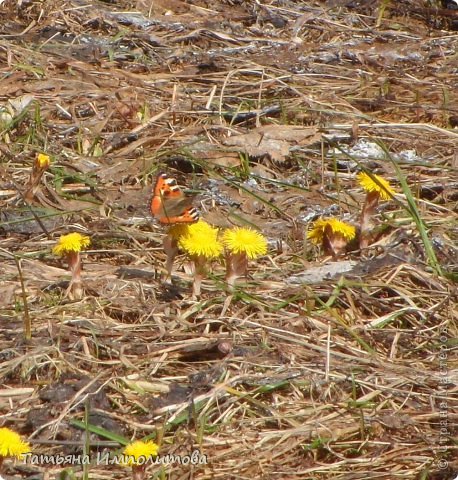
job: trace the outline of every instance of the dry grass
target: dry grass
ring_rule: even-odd
[[[85,449],[117,451],[129,439],[152,435],[161,445],[161,453],[187,454],[198,448],[207,457],[208,465],[151,468],[153,478],[333,478],[337,479],[388,478],[452,479],[456,474],[457,375],[456,364],[457,187],[458,101],[454,11],[434,9],[428,2],[367,2],[356,9],[301,1],[270,2],[239,1],[74,2],[2,2],[0,36],[0,104],[13,120],[2,123],[1,134],[0,399],[1,423],[28,436],[38,453],[79,453]],[[177,263],[173,286],[162,283],[164,229],[153,223],[147,209],[152,180],[163,169],[198,191],[203,216],[214,225],[249,224],[260,227],[271,243],[269,255],[251,267],[251,276],[231,297],[225,292],[223,267],[216,266],[199,300],[192,299],[185,258]],[[399,193],[394,201],[382,204],[377,218],[384,234],[367,250],[348,253],[357,266],[345,277],[300,284],[291,280],[329,260],[304,239],[308,223],[321,214],[347,215],[356,222],[364,196],[354,178],[359,166],[386,176]],[[89,234],[93,243],[84,256],[85,299],[74,302],[65,297],[67,269],[50,251],[59,235],[73,231]],[[38,152],[51,154],[53,162],[32,202],[23,195]],[[62,478],[127,478],[124,467],[113,465],[92,465],[89,470],[74,466]],[[39,471],[53,478],[63,467],[19,464],[7,463],[7,472],[26,478]],[[382,154],[361,158],[350,148],[364,139],[378,145]],[[256,127],[276,125],[276,137],[265,147]],[[24,341],[24,321],[31,320],[31,341]]]

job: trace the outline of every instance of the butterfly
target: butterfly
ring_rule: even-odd
[[[199,221],[199,214],[196,208],[192,207],[193,197],[186,195],[177,183],[175,179],[164,173],[160,173],[157,177],[150,206],[151,214],[162,224],[167,225],[179,223],[193,223]]]

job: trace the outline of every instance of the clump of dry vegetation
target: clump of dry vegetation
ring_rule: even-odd
[[[19,432],[37,454],[119,454],[131,440],[153,440],[161,455],[187,455],[199,450],[201,464],[148,465],[146,472],[153,478],[342,478],[387,478],[452,479],[456,474],[457,367],[456,363],[458,106],[456,47],[458,15],[451,2],[401,0],[397,2],[206,0],[17,2],[0,1],[0,140],[1,175],[0,192],[0,426]],[[165,281],[171,268],[162,244],[167,230],[152,219],[148,204],[157,173],[166,171],[198,196],[194,200],[206,222],[220,229],[241,225],[259,231],[268,239],[268,254],[250,262],[248,275],[227,288],[225,264],[216,263],[199,285],[200,296],[192,296],[193,277],[187,258],[174,251],[173,281]],[[333,217],[358,228],[366,195],[356,178],[360,172],[385,178],[396,193],[370,211],[361,246],[357,239],[326,251],[306,237],[316,219]],[[131,471],[121,464],[57,465],[4,460],[1,474],[24,478],[127,478]],[[60,237],[73,232],[87,238],[77,288],[64,264],[51,253]],[[45,166],[37,163],[40,154],[49,157]]]

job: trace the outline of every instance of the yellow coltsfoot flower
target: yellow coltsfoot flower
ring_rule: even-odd
[[[90,237],[76,233],[71,233],[66,235],[61,236],[58,242],[52,250],[55,255],[65,257],[72,275],[69,287],[66,293],[73,299],[81,299],[83,295],[83,291],[81,277],[81,269],[82,271],[80,251],[90,245]]]
[[[194,265],[193,297],[200,296],[202,280],[206,272],[206,263],[221,256],[223,252],[223,246],[218,239],[218,229],[210,225],[203,220],[199,220],[198,222],[188,225],[187,231],[178,238],[178,247],[186,253],[190,257]]]
[[[159,446],[151,440],[146,442],[138,440],[127,445],[124,450],[123,453],[125,461],[124,460],[124,465],[130,466],[137,465],[142,465],[154,459],[158,454]]]
[[[322,244],[325,235],[327,231],[333,234],[341,236],[348,241],[354,240],[356,233],[355,227],[336,218],[330,218],[328,219],[319,219],[314,222],[312,229],[308,232],[307,237],[309,239],[316,245]]]
[[[37,157],[35,163],[36,166],[41,169],[45,169],[49,167],[51,163],[50,157],[48,155],[41,153],[37,155]]]
[[[124,459],[123,460],[123,465],[132,467],[132,476],[133,480],[144,480],[146,477],[146,469],[147,465],[152,463],[152,462],[158,454],[159,446],[152,441],[134,441],[126,446],[123,452]]]
[[[24,197],[31,202],[39,191],[40,187],[40,182],[42,178],[44,173],[49,167],[51,163],[50,157],[45,154],[41,153],[37,155],[34,161],[28,182],[24,193]]]
[[[395,194],[395,192],[387,180],[380,176],[375,174],[369,175],[366,173],[362,172],[358,174],[358,179],[359,183],[362,187],[367,193],[377,193],[381,200],[388,200],[392,198]]]
[[[178,244],[181,249],[191,256],[200,256],[206,259],[213,259],[219,257],[223,251],[223,246],[218,239],[218,229],[201,220],[193,224],[189,225],[186,233],[179,237]]]
[[[344,251],[348,243],[356,237],[356,231],[355,227],[336,218],[330,218],[328,219],[319,219],[314,222],[311,230],[307,234],[307,238],[316,245],[322,245],[326,253],[336,257]]]
[[[366,248],[372,241],[374,236],[373,231],[373,227],[371,219],[380,200],[384,201],[389,200],[395,195],[395,191],[390,185],[388,181],[379,175],[369,174],[363,172],[358,174],[358,179],[359,183],[366,192],[366,198],[361,212],[360,223],[360,248]]]
[[[236,228],[229,229],[224,232],[222,239],[223,244],[230,253],[237,254],[244,253],[250,259],[254,259],[267,253],[267,241],[262,234],[249,228],[234,227]]]
[[[69,253],[79,252],[85,248],[90,245],[90,239],[88,236],[82,235],[78,233],[71,233],[66,235],[61,236],[57,244],[53,249],[53,253],[58,256],[64,256]]]
[[[5,458],[10,457],[21,459],[25,455],[31,452],[30,445],[22,440],[19,434],[8,428],[4,427],[0,429],[0,468]]]

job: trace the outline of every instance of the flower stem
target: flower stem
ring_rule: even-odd
[[[206,272],[205,273],[206,257],[198,255],[200,256],[193,256],[194,268],[193,297],[199,297],[201,293],[201,284]]]
[[[248,267],[248,259],[246,253],[242,252],[240,253],[230,253],[226,255],[226,276],[225,278],[228,285],[229,291],[233,291],[236,281],[236,279],[244,275],[246,275]]]
[[[72,277],[67,292],[70,298],[76,300],[80,300],[83,296],[83,290],[81,276],[81,270],[82,270],[80,253],[72,251],[67,254],[67,260]]]
[[[165,252],[167,256],[166,263],[166,268],[167,274],[166,281],[171,277],[174,261],[178,252],[178,240],[171,235],[172,234],[167,234],[164,238],[163,243],[163,247]]]
[[[360,222],[360,248],[366,248],[370,245],[372,238],[372,227],[373,227],[371,219],[380,199],[380,194],[375,191],[368,193],[361,213]]]
[[[344,236],[333,232],[331,228],[327,226],[324,233],[323,240],[323,248],[326,254],[330,254],[333,258],[335,260],[344,252],[348,242]]]
[[[32,201],[40,187],[40,182],[43,175],[47,167],[43,168],[38,166],[34,164],[27,186],[27,188],[24,194],[25,200]]]
[[[144,480],[146,477],[146,470],[145,465],[133,465],[132,468],[132,479],[135,480]]]

